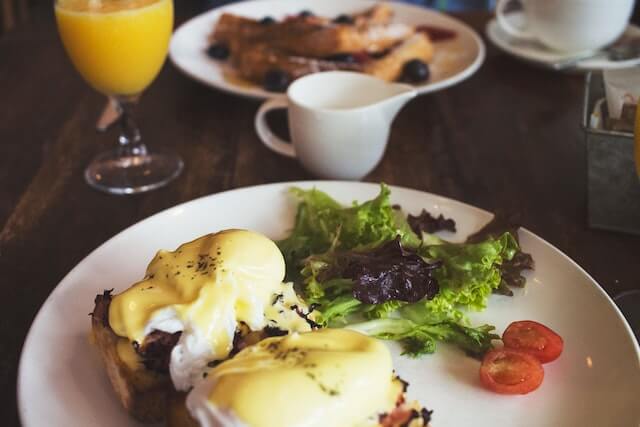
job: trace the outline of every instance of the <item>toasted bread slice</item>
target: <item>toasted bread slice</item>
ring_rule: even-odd
[[[191,416],[186,406],[186,398],[187,394],[176,392],[171,397],[167,406],[166,427],[199,427],[199,423],[194,419]]]
[[[132,343],[116,335],[110,327],[108,320],[108,311],[111,300],[110,291],[106,291],[101,295],[96,296],[94,309],[92,313],[92,333],[95,343],[101,354],[108,376],[113,388],[122,404],[132,417],[144,423],[154,423],[164,421],[168,427],[198,427],[198,423],[190,415],[185,405],[186,393],[176,391],[168,374],[160,373],[146,367],[139,355],[134,351]],[[396,377],[393,382],[398,392],[397,407],[389,413],[380,415],[380,427],[426,427],[430,417],[430,412],[419,406],[416,402],[406,403],[404,395],[407,384]],[[250,331],[246,325],[240,325],[239,336],[241,336],[234,351],[239,351],[246,346],[255,344],[269,335],[267,331]]]
[[[92,313],[92,334],[93,340],[101,355],[108,377],[115,392],[124,407],[132,417],[144,423],[151,423],[163,421],[167,414],[167,407],[179,392],[176,391],[168,372],[169,355],[178,338],[180,333],[172,334],[156,330],[147,336],[144,343],[136,349],[130,341],[116,335],[109,325],[108,314],[112,296],[110,291],[106,291],[102,294],[96,296],[94,309]],[[286,333],[275,328],[253,331],[244,323],[240,323],[237,329],[231,356],[246,347],[254,344],[267,337]]]
[[[165,418],[168,399],[173,391],[173,387],[169,375],[156,372],[148,369],[138,360],[130,342],[116,335],[109,326],[108,319],[108,309],[111,297],[109,292],[105,290],[105,293],[96,297],[94,310],[92,314],[92,332],[95,344],[99,350],[109,378],[114,390],[125,409],[136,419],[142,422],[148,423],[161,421]],[[127,348],[130,347],[130,354]]]

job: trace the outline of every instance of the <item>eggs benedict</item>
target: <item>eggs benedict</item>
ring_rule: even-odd
[[[159,251],[147,268],[145,277],[120,294],[113,296],[108,292],[98,296],[93,314],[93,332],[104,359],[112,383],[126,408],[141,421],[155,421],[162,419],[166,397],[172,390],[187,391],[201,381],[206,368],[219,363],[246,346],[269,336],[309,331],[316,325],[308,308],[297,296],[291,283],[284,283],[285,267],[283,256],[273,241],[262,235],[251,231],[233,229],[207,235],[180,246],[174,251]]]
[[[405,384],[394,375],[390,353],[382,342],[353,331],[340,329],[325,329],[303,333],[294,333],[285,337],[268,338],[242,351],[231,359],[210,370],[205,381],[200,382],[187,396],[186,405],[191,416],[202,427],[303,427],[426,426],[430,417],[430,412],[404,402]],[[171,417],[173,427],[192,425],[188,420]]]

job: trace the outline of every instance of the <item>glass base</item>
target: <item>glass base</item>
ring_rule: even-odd
[[[179,156],[160,153],[129,154],[123,155],[122,149],[115,149],[98,155],[85,170],[85,179],[88,184],[96,189],[107,193],[120,195],[142,193],[159,188],[167,184],[180,175],[183,169],[183,162]]]
[[[631,290],[622,293],[613,298],[616,304],[625,317],[639,342],[640,342],[640,290]]]

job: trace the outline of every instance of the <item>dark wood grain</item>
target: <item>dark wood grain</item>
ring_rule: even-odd
[[[233,188],[271,182],[312,178],[295,161],[276,156],[261,145],[253,130],[253,116],[259,104],[211,90],[186,78],[168,64],[141,101],[139,119],[144,137],[151,147],[176,150],[186,160],[184,176],[164,189],[134,197],[114,197],[95,192],[83,182],[82,171],[92,156],[115,141],[115,129],[101,135],[92,130],[105,98],[91,91],[72,69],[58,41],[49,8],[34,12],[31,23],[0,38],[0,257],[3,320],[0,324],[0,388],[4,402],[0,414],[3,425],[16,425],[15,383],[19,353],[30,323],[49,293],[70,269],[99,244],[126,227],[158,211],[193,198]],[[583,82],[582,76],[553,73],[526,65],[502,54],[489,45],[487,61],[475,76],[452,88],[413,100],[399,115],[394,124],[386,157],[367,180],[411,187],[458,199],[488,210],[519,214],[523,225],[560,248],[592,274],[611,296],[630,289],[639,289],[640,237],[588,229],[586,223],[584,135],[579,127]],[[197,2],[183,2],[178,9],[179,21],[195,13]],[[481,33],[489,15],[462,15]],[[285,129],[282,115],[274,118]]]

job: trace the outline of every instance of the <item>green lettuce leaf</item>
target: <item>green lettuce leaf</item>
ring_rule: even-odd
[[[379,195],[373,199],[361,204],[355,202],[349,207],[344,207],[325,193],[317,189],[305,190],[298,188],[292,188],[290,193],[299,200],[295,224],[290,236],[277,243],[286,260],[289,279],[295,279],[301,267],[302,261],[313,254],[321,254],[331,250],[348,250],[356,248],[374,247],[400,236],[404,246],[416,248],[422,242],[411,229],[400,211],[393,209],[390,202],[390,189],[382,183]]]
[[[287,278],[295,282],[296,288],[308,302],[316,307],[318,315],[316,321],[324,326],[340,327],[345,325],[380,338],[401,341],[407,354],[416,355],[432,353],[439,341],[451,343],[472,354],[481,354],[491,347],[491,341],[497,337],[489,324],[472,328],[465,314],[467,310],[477,311],[486,308],[488,298],[501,284],[501,265],[511,261],[519,250],[518,242],[510,232],[488,236],[484,240],[465,243],[452,243],[425,233],[419,237],[412,231],[402,212],[391,207],[388,188],[382,183],[378,197],[363,203],[344,207],[326,194],[316,189],[308,190],[295,188],[290,191],[299,201],[295,225],[289,237],[277,243],[285,256],[288,269]],[[441,266],[432,272],[440,288],[433,299],[423,299],[413,303],[391,300],[376,304],[366,304],[354,297],[354,281],[342,276],[349,251],[371,251],[398,237],[403,246],[413,249],[428,262],[440,261]]]
[[[401,341],[405,354],[416,357],[425,354],[430,354],[436,351],[438,341],[451,343],[461,348],[471,355],[477,357],[492,348],[492,340],[501,338],[493,332],[495,328],[489,325],[484,325],[474,328],[464,326],[454,322],[443,322],[432,324],[419,324],[403,318],[385,318],[349,325],[348,328],[354,330],[383,339]]]
[[[363,305],[364,304],[348,294],[345,294],[330,301],[326,304],[322,305],[322,309],[316,317],[315,321],[323,326],[337,327],[341,327],[349,323],[349,316],[359,312]]]
[[[386,318],[390,316],[402,307],[407,305],[407,302],[392,300],[380,304],[376,304],[368,305],[363,308],[362,312],[365,317],[369,319],[373,319]]]
[[[438,260],[443,263],[440,268],[433,273],[441,289],[436,297],[423,303],[428,311],[445,315],[460,321],[463,317],[460,309],[480,311],[486,308],[487,301],[493,290],[498,288],[501,280],[500,265],[507,260],[511,260],[518,249],[518,244],[510,233],[504,233],[497,239],[489,238],[485,241],[478,243],[442,243],[437,245],[425,246],[419,249],[420,254],[432,260]]]

